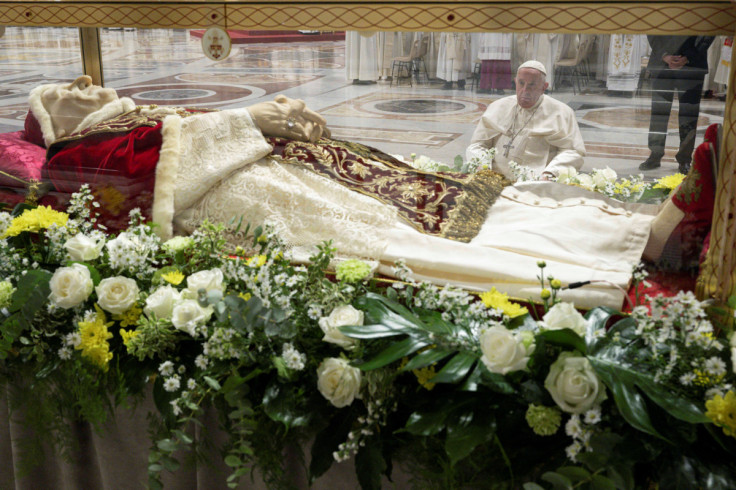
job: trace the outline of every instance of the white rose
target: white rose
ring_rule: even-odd
[[[521,335],[515,335],[513,332],[502,326],[494,326],[485,331],[480,338],[480,346],[483,354],[481,360],[492,373],[507,374],[508,372],[522,370],[526,369],[529,358],[534,349],[534,344]]]
[[[215,290],[222,292],[224,290],[223,279],[223,272],[219,269],[211,269],[209,270],[199,271],[187,277],[187,285],[189,290],[194,293],[197,294],[200,289],[204,289],[208,292]]]
[[[172,312],[171,321],[175,328],[186,332],[193,336],[196,335],[195,327],[206,322],[210,317],[213,311],[211,307],[204,308],[200,306],[197,300],[191,299],[187,299],[175,303]]]
[[[81,264],[74,264],[68,267],[61,267],[56,270],[50,281],[50,287],[51,291],[49,298],[54,304],[64,309],[68,309],[83,303],[90,295],[94,288],[93,282],[88,268]]]
[[[562,183],[566,183],[571,181],[576,178],[578,174],[576,169],[573,167],[567,166],[561,168],[558,173],[557,181]]]
[[[78,261],[88,261],[96,259],[100,256],[104,241],[102,240],[97,241],[86,235],[80,232],[65,242],[64,247],[67,251],[71,260]]]
[[[617,179],[617,175],[615,171],[608,167],[605,169],[599,169],[595,171],[592,177],[595,187],[599,189],[604,189],[608,183],[613,183]]]
[[[324,333],[323,341],[336,344],[345,349],[351,350],[357,342],[356,340],[346,336],[339,331],[339,327],[347,325],[363,325],[364,319],[364,313],[356,309],[350,305],[344,305],[336,308],[331,312],[329,316],[320,318],[318,322],[320,327]]]
[[[588,359],[570,352],[562,352],[554,363],[550,366],[550,370],[544,384],[553,399],[562,410],[569,413],[579,414],[606,399],[605,388],[592,367]]]
[[[593,190],[595,188],[595,184],[592,177],[587,174],[581,173],[576,176],[578,183],[583,187],[589,190]]]
[[[544,327],[549,330],[559,330],[564,328],[568,328],[574,331],[583,338],[585,338],[587,327],[587,322],[583,316],[575,309],[574,304],[563,302],[554,305],[543,317]]]
[[[341,408],[350,405],[358,395],[361,383],[361,374],[360,369],[350,366],[347,360],[339,358],[328,358],[323,360],[317,370],[318,378],[318,388],[321,394],[336,407]]]
[[[120,276],[114,276],[116,277],[106,278],[99,283],[95,289],[98,299],[99,306],[105,310],[113,314],[121,314],[128,310],[138,299],[139,288],[135,280]]]
[[[174,304],[181,299],[181,295],[178,290],[169,285],[159,287],[159,288],[146,299],[146,305],[144,308],[144,313],[149,316],[153,314],[160,319],[170,319],[172,315]]]

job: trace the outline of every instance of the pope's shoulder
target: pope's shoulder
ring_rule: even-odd
[[[542,104],[554,109],[554,110],[569,114],[574,115],[573,109],[566,103],[556,99],[548,95],[545,94],[541,97],[544,97]]]

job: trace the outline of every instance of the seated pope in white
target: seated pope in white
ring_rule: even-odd
[[[520,66],[515,77],[516,95],[503,98],[491,103],[479,121],[466,153],[467,160],[480,155],[482,150],[496,147],[492,169],[513,179],[509,161],[531,168],[537,176],[546,179],[557,176],[563,167],[574,167],[577,171],[582,167],[585,147],[573,110],[566,104],[544,94],[549,85],[546,81],[546,70],[543,64],[537,61],[527,61]]]
[[[189,233],[204,220],[226,223],[239,216],[254,224],[269,223],[282,235],[297,261],[306,258],[314,245],[332,239],[340,254],[376,260],[379,272],[390,275],[395,260],[405,259],[417,278],[483,291],[493,287],[519,298],[539,298],[537,260],[546,260],[548,273],[563,282],[596,281],[588,287],[563,291],[562,298],[584,308],[602,304],[620,308],[633,266],[639,262],[646,247],[655,257],[678,222],[667,220],[654,227],[658,231],[650,237],[650,229],[662,216],[655,206],[625,204],[576,187],[550,182],[533,182],[506,186],[481,223],[477,235],[466,243],[424,234],[401,219],[395,208],[339,184],[300,165],[293,164],[270,157],[272,149],[262,134],[315,141],[326,131],[324,118],[306,108],[303,102],[278,96],[274,102],[259,103],[248,108],[218,111],[183,118],[172,108],[141,109],[143,113],[164,111],[163,136],[154,189],[153,218],[164,238]],[[117,97],[114,90],[95,87],[86,76],[73,83],[39,86],[31,92],[30,105],[48,142],[135,108],[131,99]],[[231,236],[236,243],[244,237]]]

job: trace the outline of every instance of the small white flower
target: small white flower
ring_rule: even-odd
[[[582,435],[583,431],[582,426],[580,422],[579,415],[573,414],[567,422],[565,426],[565,430],[567,435],[576,439]]]
[[[180,387],[180,380],[178,376],[173,376],[166,378],[163,385],[164,389],[168,392],[172,392],[177,391]]]
[[[180,365],[177,369],[178,374],[183,375],[186,371],[186,367],[184,365]]]
[[[66,334],[64,338],[64,344],[68,347],[75,348],[81,344],[81,336],[79,332],[71,332],[73,333]]]
[[[173,362],[169,361],[165,361],[160,365],[158,369],[161,375],[166,376],[172,376],[174,373],[174,366]]]
[[[569,459],[574,462],[577,462],[577,456],[582,449],[582,444],[578,441],[574,441],[571,445],[566,448],[566,454]]]
[[[584,423],[592,425],[597,424],[601,419],[601,411],[600,407],[594,407],[584,412]]]
[[[172,407],[172,411],[175,416],[181,415],[182,411],[182,410],[178,403],[178,400],[171,400],[170,403]]]
[[[725,375],[726,371],[726,366],[725,362],[721,359],[715,356],[706,360],[705,365],[705,369],[708,373],[712,375],[717,376]]]
[[[189,378],[187,382],[187,387],[189,390],[193,390],[196,389],[197,385],[196,381],[192,378]]]
[[[206,369],[208,367],[209,361],[206,355],[200,354],[195,359],[194,363],[196,367],[202,370]]]
[[[62,346],[58,351],[58,355],[60,359],[65,360],[69,360],[72,356],[72,350],[67,346]]]
[[[685,386],[689,386],[693,383],[697,376],[693,373],[687,373],[680,376],[679,380],[681,384]]]

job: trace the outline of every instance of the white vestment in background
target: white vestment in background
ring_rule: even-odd
[[[446,33],[442,32],[440,37],[436,77],[449,82],[454,82],[467,79],[471,70],[470,65],[471,48],[469,35],[462,33]]]
[[[642,67],[642,58],[648,55],[649,49],[648,43],[645,35],[617,34],[611,35],[607,69],[607,90],[632,92],[637,89]]]
[[[578,127],[574,112],[569,106],[546,95],[542,95],[535,106],[529,109],[523,109],[518,105],[516,96],[512,95],[492,102],[485,111],[475,130],[466,153],[467,160],[479,156],[483,149],[497,147],[492,169],[513,179],[513,173],[508,163],[512,161],[531,168],[539,177],[544,171],[557,175],[562,167],[573,167],[579,170],[582,166],[585,149],[582,136]]]
[[[374,32],[368,32],[346,31],[345,55],[346,77],[347,80],[376,81],[379,79],[379,40],[378,33]]]

